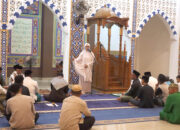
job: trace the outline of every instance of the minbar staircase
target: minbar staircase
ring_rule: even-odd
[[[119,56],[122,58],[116,57],[113,55],[108,55],[105,49],[103,48],[101,48],[101,54],[98,59],[97,57],[97,61],[94,65],[93,80],[93,88],[97,89],[106,93],[115,93],[125,91],[129,88],[130,84],[131,66],[131,57],[128,62],[125,58],[127,56],[123,55],[125,56]],[[94,51],[95,56],[97,56],[96,49]]]

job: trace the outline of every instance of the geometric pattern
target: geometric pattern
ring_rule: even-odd
[[[36,17],[35,17],[32,15],[27,16],[29,15],[24,15],[19,17],[20,18],[31,19],[32,21],[32,34],[28,34],[31,35],[32,39],[32,54],[31,52],[30,56],[33,56],[33,62],[32,67],[40,67],[40,63],[41,59],[40,60],[41,55],[40,52],[41,48],[38,46],[41,46],[40,42],[41,36],[41,30],[38,28],[41,27],[41,18],[40,16]],[[26,54],[11,54],[11,47],[12,31],[9,31],[9,40],[8,53],[9,51],[8,60],[8,67],[13,67],[13,65],[18,63],[22,65],[24,66],[22,67],[28,67],[26,63],[26,59],[24,58],[28,55]]]
[[[175,31],[176,19],[176,7],[177,5],[176,0],[137,0],[137,15],[136,24],[137,22],[136,31],[136,37],[138,37],[142,30],[144,26],[150,19],[156,15],[159,15],[164,18],[164,19],[168,24],[170,28],[172,31],[173,35],[175,35],[178,33]]]
[[[71,35],[70,33],[71,39],[70,54],[70,80],[69,80],[71,84],[77,84],[79,80],[79,78],[75,71],[73,66],[73,62],[72,59],[77,58],[79,55],[83,48],[84,40],[84,25],[82,21],[81,23],[77,25],[74,18],[73,18],[75,15],[72,11],[71,15],[72,15],[71,19],[72,17],[71,22]],[[75,0],[72,1],[75,2]]]
[[[167,0],[158,0],[159,2],[160,3],[157,3],[157,0],[126,0],[127,1],[121,0],[92,0],[85,0],[91,7],[85,17],[86,18],[94,16],[97,11],[105,5],[109,8],[119,17],[129,17],[129,26],[127,32],[128,34],[132,39],[131,53],[132,59],[132,64],[131,66],[133,71],[134,65],[134,56],[135,42],[135,38],[139,37],[140,34],[143,28],[146,24],[152,17],[156,15],[160,15],[168,24],[171,30],[173,35],[176,35],[177,33],[175,29],[175,24],[176,18],[175,20],[176,14],[176,1],[174,0],[171,1]],[[81,42],[80,39],[74,39],[74,37],[78,37],[78,38],[82,37],[82,42],[84,42],[84,38],[80,33],[82,30],[82,25],[78,26],[75,26],[73,20],[71,24],[72,25],[71,34],[72,39],[71,40],[71,58],[73,57],[77,57],[81,51],[81,50],[83,43],[78,43]],[[70,67],[70,81],[74,83],[76,83],[78,79],[76,73],[75,73],[71,62]],[[87,23],[88,22],[84,21],[84,28],[85,28],[84,32],[86,31],[87,27]],[[162,4],[161,5],[161,6],[157,4]]]
[[[16,18],[18,18],[23,11],[29,6],[35,2],[40,1],[38,0],[8,0],[9,7],[7,12],[9,12],[9,14],[7,18],[8,22],[9,23],[3,26],[1,22],[0,23],[0,29],[6,29],[10,30],[14,27],[13,26],[15,23]],[[43,0],[41,1],[51,9],[53,13],[55,13],[60,23],[60,25],[64,31],[67,31],[67,18],[66,14],[67,15],[66,10],[68,5],[66,4],[68,3],[67,0]]]
[[[40,4],[42,3],[38,1],[36,2],[35,2],[29,6],[28,5],[27,9],[24,9],[22,13],[22,14],[35,15],[39,15],[39,4]]]
[[[4,71],[2,72],[5,79],[7,76],[7,66],[6,62],[7,58],[7,54],[8,36],[8,31],[6,30],[10,30],[13,28],[13,24],[14,26],[16,20],[24,10],[35,2],[39,2],[39,0],[2,0],[2,2],[0,2],[0,23],[1,39],[0,39],[2,44],[1,47],[1,61],[3,70]],[[68,5],[68,0],[41,0],[44,4],[52,10],[52,11],[57,17],[61,27],[64,32],[67,32],[67,26],[69,26],[67,22],[67,13],[66,13]],[[5,37],[6,35],[6,39]]]
[[[56,67],[56,63],[61,63],[59,62],[63,61],[63,45],[62,38],[63,40],[62,33],[63,33],[58,21],[57,22],[56,17],[54,17],[54,27],[53,31],[54,29],[53,36],[54,36],[53,43],[53,58],[52,67],[54,68]]]
[[[139,36],[143,28],[149,20],[155,16],[155,15],[159,15],[160,16],[166,21],[169,26],[169,27],[171,30],[173,34],[174,35],[178,34],[177,33],[175,29],[175,25],[173,23],[165,13],[159,10],[155,11],[152,12],[152,13],[147,16],[147,18],[146,18],[141,22],[139,24],[138,29],[137,27],[136,37],[140,37]]]
[[[38,1],[32,4],[25,9],[23,10],[22,15],[21,15],[17,18],[22,19],[22,18],[32,20],[32,34],[27,34],[29,35],[33,38],[31,38],[32,44],[32,49],[31,54],[28,55],[33,57],[32,67],[40,67],[41,57],[41,47],[40,49],[41,43],[41,26],[42,8],[42,3]],[[9,29],[9,34],[8,51],[8,59],[7,64],[8,62],[8,67],[13,67],[13,65],[18,63],[22,65],[24,66],[22,67],[28,67],[28,64],[26,62],[26,58],[27,54],[11,54],[11,46],[12,32],[14,31],[10,30]],[[10,7],[12,8],[13,6],[11,5]]]
[[[86,16],[84,17],[86,18],[94,16],[98,10],[104,7],[105,4],[106,6],[106,7],[111,9],[117,16],[122,18],[124,17],[128,17],[129,19],[129,25],[128,29],[127,29],[129,33],[129,37],[131,37],[132,24],[131,24],[133,20],[132,18],[133,18],[132,14],[133,10],[133,0],[95,0],[97,1],[91,0],[86,0],[87,2],[91,7],[88,12]],[[85,23],[85,29],[87,26]],[[86,24],[87,22],[85,21]]]
[[[107,4],[107,7],[112,9],[119,17],[130,17],[129,24],[128,33],[131,38],[132,36],[132,46],[135,43],[134,38],[138,37],[146,23],[155,15],[159,15],[163,17],[167,22],[169,26],[172,31],[173,35],[176,35],[177,33],[175,29],[176,23],[176,7],[177,5],[176,0],[86,0],[91,7],[86,17],[92,16],[99,9],[103,6]],[[11,30],[15,22],[16,18],[18,18],[23,11],[34,2],[40,1],[38,0],[1,0],[0,5],[0,28],[6,31],[1,32],[1,59],[3,70],[3,74],[6,75],[6,60],[7,52],[6,47],[8,43],[7,39],[8,33],[6,30]],[[47,6],[56,14],[60,24],[62,31],[68,32],[69,23],[67,23],[67,14],[68,0],[40,0]],[[73,19],[74,14],[72,14],[71,29],[71,45],[70,49],[71,57],[69,58],[77,57],[82,49],[84,41],[83,29],[85,24],[75,25]],[[78,82],[78,78],[73,69],[72,63],[70,63],[70,81]],[[132,51],[134,48],[132,47]],[[75,0],[72,1],[75,2]],[[133,56],[132,59],[133,61]]]

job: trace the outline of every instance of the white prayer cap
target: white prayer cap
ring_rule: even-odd
[[[85,43],[85,48],[86,46],[90,47],[90,44],[89,43]]]

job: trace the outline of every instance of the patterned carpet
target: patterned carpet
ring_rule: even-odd
[[[109,94],[94,94],[92,95],[84,95],[80,98],[84,99],[87,103],[89,108],[92,112],[92,115],[95,116],[96,120],[95,126],[96,125],[119,124],[124,123],[151,121],[155,121],[159,120],[159,113],[162,109],[163,108],[156,107],[152,109],[144,109],[130,106],[126,103],[122,103],[116,100],[117,97]],[[36,112],[40,113],[40,117],[35,128],[34,127],[35,130],[42,129],[57,129],[59,128],[57,124],[59,119],[61,107],[62,103],[52,103],[45,101],[42,97],[42,102],[35,104]],[[0,129],[8,129],[9,125],[6,119],[4,118],[0,118]],[[46,105],[50,103],[50,106]]]

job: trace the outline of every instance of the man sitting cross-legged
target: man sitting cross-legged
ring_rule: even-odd
[[[62,72],[59,72],[57,77],[53,78],[51,82],[51,90],[50,94],[46,95],[44,95],[45,100],[53,102],[63,102],[63,100],[69,96],[68,91],[69,91],[68,84],[64,79],[63,76]]]
[[[15,95],[15,96],[11,98],[7,101],[6,112],[7,119],[9,122],[11,128],[16,129],[29,129],[34,127],[37,120],[39,116],[35,111],[34,104],[34,100],[29,96],[22,95],[22,88],[20,84],[15,84],[17,83],[13,84],[12,84],[10,88],[10,92],[14,94],[11,95]]]
[[[141,84],[139,79],[138,79],[140,75],[140,73],[135,70],[134,70],[131,76],[131,77],[133,81],[129,91],[126,93],[125,94],[125,95],[120,96],[117,100],[121,101],[122,102],[129,102],[129,100],[136,97],[141,87]]]
[[[24,87],[25,86],[29,89],[30,95],[35,101],[36,102],[42,101],[41,100],[41,95],[39,93],[39,89],[37,81],[33,80],[32,77],[32,71],[30,70],[26,70],[25,73],[25,78],[23,82]]]
[[[142,79],[142,84],[143,86],[140,90],[138,96],[134,99],[130,99],[129,105],[130,104],[131,105],[133,105],[144,108],[153,108],[154,106],[153,102],[154,92],[153,88],[148,85],[149,79],[149,77],[145,76],[143,76]]]
[[[68,97],[69,98],[64,99],[62,106],[59,123],[60,127],[61,130],[90,130],[93,125],[95,121],[95,119],[92,115],[91,117],[91,113],[88,109],[86,102],[81,99],[80,97],[82,94],[82,89],[80,85],[76,85],[72,86],[72,91],[71,89],[72,96]],[[85,117],[86,118],[82,118],[82,113]]]
[[[24,77],[21,75],[19,75],[15,77],[15,83],[20,85],[22,89],[22,94],[25,95],[30,96],[30,93],[28,88],[24,86],[23,87],[23,83]],[[14,94],[13,96],[11,92],[10,91],[10,87],[11,89],[12,85],[10,85],[7,91],[6,96],[6,100],[7,100],[14,96]]]
[[[178,92],[178,85],[176,84],[171,84],[169,87],[169,94],[170,94],[167,99],[164,107],[163,111],[160,112],[160,118],[161,120],[165,120],[171,123],[178,124],[180,124],[180,92]]]

